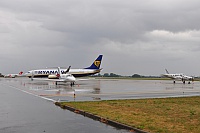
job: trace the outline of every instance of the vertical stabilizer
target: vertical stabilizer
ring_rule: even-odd
[[[62,73],[64,74],[68,73],[71,67],[70,65],[67,70]]]
[[[87,69],[100,69],[101,62],[103,55],[99,55],[98,57],[93,63],[90,67],[84,68]]]
[[[165,70],[168,75],[169,73],[167,69],[166,68]]]
[[[19,71],[19,75],[22,75],[23,74],[22,70],[20,73]]]

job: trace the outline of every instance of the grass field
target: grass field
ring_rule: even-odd
[[[92,113],[96,115],[128,125],[150,132],[169,133],[200,133],[200,97],[184,97],[182,98],[166,98],[150,99],[128,100],[115,100],[101,101],[79,102],[63,102],[62,105],[67,105],[75,108],[81,110]]]

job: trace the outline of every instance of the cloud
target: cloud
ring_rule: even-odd
[[[175,71],[184,70],[188,70],[188,73],[198,74],[198,68],[200,64],[191,65],[199,55],[199,44],[200,28],[198,23],[200,19],[199,15],[200,11],[199,6],[200,2],[196,0],[189,1],[185,0],[163,0],[165,1],[153,0],[148,1],[140,0],[133,1],[129,0],[125,1],[113,0],[106,1],[102,0],[88,1],[90,0],[60,0],[56,1],[50,0],[15,0],[15,2],[8,0],[0,0],[0,15],[1,19],[0,26],[0,38],[2,51],[0,55],[3,62],[2,73],[8,73],[11,71],[28,70],[33,68],[37,68],[56,65],[65,66],[71,65],[75,67],[86,67],[99,54],[103,54],[103,72],[113,72],[125,75],[130,75],[134,73],[140,73],[146,75],[158,75],[162,72],[164,67],[169,67]],[[17,63],[17,67],[13,69],[12,65],[13,61]]]

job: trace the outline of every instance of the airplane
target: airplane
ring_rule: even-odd
[[[174,83],[174,85],[176,80],[182,81],[185,85],[185,81],[188,81],[188,84],[190,84],[190,81],[194,81],[194,77],[188,76],[181,73],[177,74],[170,74],[167,69],[165,69],[166,73],[167,74],[162,74],[162,76],[173,79],[174,80],[173,83]]]
[[[74,84],[76,80],[76,79],[73,75],[68,73],[70,69],[71,66],[70,65],[66,72],[62,74],[61,71],[60,67],[59,66],[57,71],[59,72],[56,74],[57,78],[58,79],[43,78],[33,78],[34,76],[33,72],[32,74],[33,74],[31,78],[31,80],[38,80],[47,81],[51,81],[55,82],[56,86],[58,83],[59,82],[64,82],[65,83],[70,82],[72,87],[73,84],[74,86]]]
[[[70,69],[68,73],[73,75],[75,77],[82,77],[92,75],[98,73],[103,69],[101,67],[100,69],[101,62],[103,55],[99,55],[97,59],[93,62],[91,66],[81,69]],[[31,78],[33,72],[34,77],[46,77],[54,79],[59,78],[55,75],[59,72],[55,69],[51,68],[45,68],[47,69],[42,69],[32,70],[28,71],[25,75],[30,78]],[[62,68],[61,71],[62,75],[63,74],[65,73],[67,69],[66,68]]]
[[[22,76],[23,72],[22,71],[18,73],[20,74],[8,74],[4,75],[4,78],[14,78],[18,76]]]

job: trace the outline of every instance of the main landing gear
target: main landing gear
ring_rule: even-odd
[[[189,82],[188,80],[188,84],[191,84],[190,80]],[[185,84],[185,80],[184,79],[183,84]]]
[[[184,85],[186,81],[184,80],[182,80],[182,81]],[[189,82],[188,80],[188,84],[191,84],[190,80]],[[175,84],[176,83],[174,79],[173,83]]]
[[[70,84],[71,87],[75,85],[74,81],[73,83],[72,81]]]

